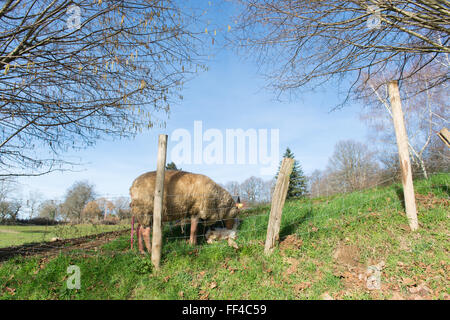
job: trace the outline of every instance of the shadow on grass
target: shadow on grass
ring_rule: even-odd
[[[399,186],[396,186],[395,188],[395,192],[401,204],[404,211],[406,211],[405,203],[404,199],[404,195],[403,188]]]
[[[172,223],[167,223],[164,227],[163,235],[163,239],[164,243],[168,243],[176,241],[177,242],[183,240],[189,243],[191,224],[187,223],[183,225]],[[211,225],[207,225],[205,220],[200,220],[198,224],[197,231],[197,244],[202,244],[206,242],[205,237],[206,231],[210,228],[225,228],[223,221],[218,221]]]
[[[432,193],[433,193],[436,195],[441,195],[449,197],[450,195],[450,187],[447,185],[434,185],[430,187]]]
[[[291,222],[287,225],[281,228],[280,233],[280,240],[282,241],[286,237],[291,234],[295,233],[299,226],[303,224],[306,221],[312,218],[313,214],[313,209],[312,207],[307,209],[306,213],[302,216],[297,217]]]
[[[428,195],[426,194],[431,193],[435,196],[442,197],[449,197],[450,195],[450,189],[448,185],[434,185],[430,186],[425,186],[427,187],[419,186],[415,186],[415,192],[424,195]],[[400,186],[396,186],[395,189],[396,194],[402,206],[403,210],[405,210],[406,211],[404,195],[403,188]]]

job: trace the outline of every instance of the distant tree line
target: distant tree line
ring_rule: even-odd
[[[62,201],[53,200],[51,199],[43,200],[39,193],[30,193],[29,198],[25,201],[8,197],[15,192],[12,182],[4,180],[0,182],[0,223],[24,223],[49,224],[66,222],[75,223],[114,223],[131,217],[129,205],[129,199],[126,197],[118,197],[112,200],[109,200],[103,197],[99,197],[95,190],[94,186],[87,181],[79,181],[74,183],[67,191]]]
[[[240,200],[252,205],[262,203],[267,203],[271,201],[272,196],[280,168],[278,168],[278,172],[273,179],[265,180],[261,178],[253,176],[249,177],[241,183],[234,181],[229,182],[224,185],[225,189],[231,193],[235,197],[239,196]],[[308,194],[307,189],[307,178],[304,173],[299,162],[295,160],[293,170],[290,176],[290,181],[286,199],[300,198],[304,197]],[[289,158],[296,159],[290,148],[287,148],[282,158]]]
[[[333,154],[328,160],[328,164],[325,170],[315,170],[309,177],[309,190],[311,197],[318,197],[327,196],[339,193],[351,192],[381,185],[387,185],[400,180],[401,174],[399,166],[398,156],[395,152],[390,153],[385,150],[371,150],[366,144],[352,140],[346,140],[344,141],[339,141],[335,146]],[[421,163],[413,162],[413,178],[428,178],[428,175],[424,175],[423,166],[428,168],[428,174],[443,172],[449,172],[449,164],[445,157],[440,157],[433,152],[429,153],[425,153]]]

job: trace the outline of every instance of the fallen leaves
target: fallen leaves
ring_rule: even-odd
[[[333,257],[339,264],[355,267],[359,265],[359,248],[353,245],[349,245],[340,243],[334,252]]]
[[[208,300],[209,298],[209,292],[208,292],[204,290],[200,290],[199,293],[200,294],[199,299],[202,300]]]
[[[298,249],[302,246],[303,242],[303,240],[298,238],[296,234],[290,234],[292,235],[288,235],[284,240],[280,242],[279,246],[280,250],[293,249]]]
[[[288,257],[283,260],[286,262],[291,265],[283,272],[283,276],[285,279],[285,281],[289,281],[288,278],[291,275],[297,272],[298,266],[300,262],[296,259],[291,257]]]
[[[226,266],[228,267],[226,268],[229,272],[230,274],[234,274],[237,269],[230,266]]]
[[[418,294],[422,296],[425,296],[433,293],[431,289],[423,283],[422,284],[408,288],[408,291],[413,294]]]
[[[299,292],[300,292],[306,289],[311,287],[311,282],[300,282],[302,283],[298,283],[293,286],[294,290],[294,291]]]
[[[406,286],[412,286],[416,284],[416,281],[410,278],[403,278],[402,280],[402,284]]]
[[[15,288],[5,287],[6,290],[9,294],[14,296],[15,294],[16,289]]]
[[[436,197],[433,193],[429,192],[427,195],[423,195],[418,193],[415,194],[415,197],[418,203],[422,206],[427,209],[433,209],[437,206],[441,206],[448,207],[450,204],[450,200],[445,198],[440,198]]]
[[[194,249],[194,250],[188,252],[189,255],[199,256],[198,255],[199,250],[198,249]]]

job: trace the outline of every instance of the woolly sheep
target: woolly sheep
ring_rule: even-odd
[[[231,230],[234,226],[235,218],[239,211],[238,206],[228,192],[205,175],[191,173],[182,171],[172,170],[167,170],[165,173],[162,222],[190,219],[191,223],[190,244],[196,244],[197,237],[196,233],[199,219],[204,220],[205,225],[210,225],[219,220],[223,220],[227,229]],[[154,196],[156,175],[156,171],[151,171],[144,174],[135,179],[130,189],[131,203],[131,212],[138,222],[138,241],[139,249],[143,254],[142,237],[148,251],[151,252],[150,235],[150,228],[153,218]]]

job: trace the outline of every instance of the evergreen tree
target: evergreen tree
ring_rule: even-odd
[[[283,158],[290,158],[294,159],[294,164],[292,172],[289,179],[289,185],[287,193],[287,199],[294,198],[298,198],[305,197],[307,192],[307,179],[303,172],[301,166],[297,160],[295,160],[294,155],[288,146],[285,153],[284,152]],[[278,174],[281,167],[281,162],[276,177],[278,179]]]
[[[176,170],[181,171],[182,169],[180,168],[179,170],[174,162],[173,162],[167,164],[166,165],[165,169],[168,170]]]

